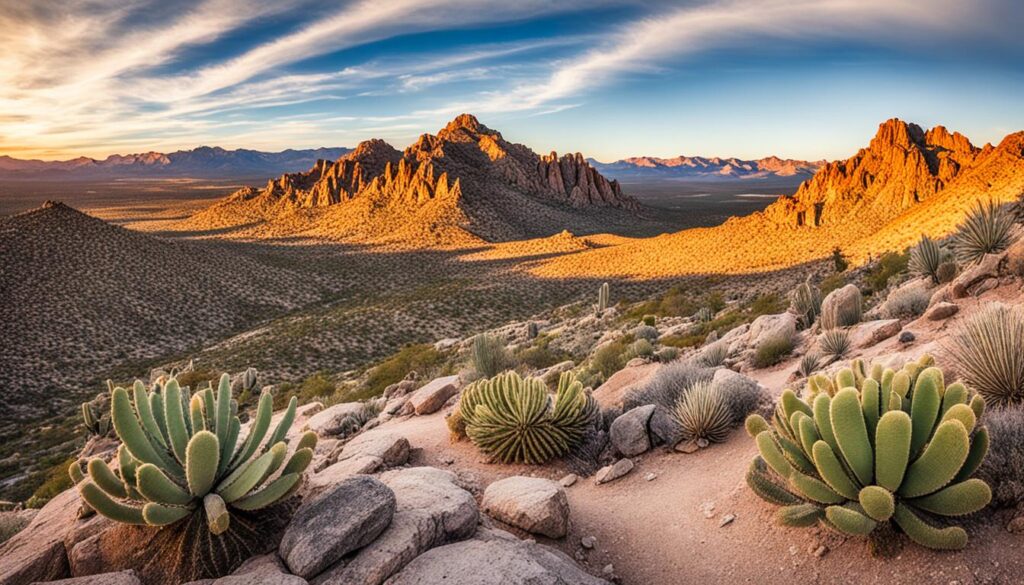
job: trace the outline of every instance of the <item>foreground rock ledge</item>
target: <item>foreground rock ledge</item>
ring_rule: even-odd
[[[494,482],[487,487],[483,496],[482,507],[491,517],[533,534],[538,534],[554,538],[562,538],[568,533],[570,510],[567,496],[564,489],[556,483],[548,479],[518,476],[507,478]]]

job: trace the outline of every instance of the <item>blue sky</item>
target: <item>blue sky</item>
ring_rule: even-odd
[[[484,123],[539,151],[579,151],[604,161],[630,156],[718,155],[753,158],[770,155],[811,159],[848,157],[868,142],[879,122],[894,116],[929,126],[941,123],[981,144],[1024,128],[1024,40],[1024,9],[1017,0],[709,0],[694,1],[384,0],[356,2],[296,0],[41,0],[0,0],[0,155],[49,159],[195,147],[203,144],[271,150],[350,145],[378,136],[401,148],[462,112],[475,113]]]

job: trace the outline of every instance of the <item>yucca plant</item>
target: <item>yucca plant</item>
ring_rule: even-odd
[[[715,342],[708,345],[702,350],[698,360],[701,365],[707,367],[718,367],[724,364],[729,355],[729,345],[725,342]]]
[[[1024,311],[1019,307],[1010,307],[1000,304],[988,305],[967,319],[950,337],[944,347],[954,360],[965,381],[991,404],[996,405],[1021,404],[1024,400]]]
[[[77,461],[69,471],[84,501],[95,511],[117,522],[162,527],[170,525],[201,513],[210,532],[219,536],[230,528],[230,510],[252,511],[271,506],[295,493],[312,458],[317,436],[309,431],[298,440],[290,459],[285,436],[295,417],[296,401],[293,397],[278,426],[269,435],[273,398],[269,391],[263,392],[248,437],[239,444],[240,425],[236,401],[232,400],[229,376],[222,375],[216,395],[210,386],[192,396],[172,378],[148,392],[141,381],[136,381],[131,391],[118,386],[111,393],[111,421],[121,444],[117,450],[118,472],[113,471],[103,459],[93,458],[85,465],[85,473]]]
[[[923,235],[918,243],[910,249],[910,253],[909,268],[911,273],[918,276],[927,277],[931,279],[933,283],[939,283],[939,267],[945,259],[942,249],[936,241],[928,237]]]
[[[560,376],[557,390],[553,396],[548,391],[546,384],[540,378],[522,377],[512,370],[489,379],[477,381],[463,391],[458,408],[465,426],[465,433],[476,446],[496,460],[505,463],[541,464],[553,458],[562,456],[578,445],[588,427],[592,426],[600,410],[596,401],[570,371]]]
[[[819,354],[815,352],[807,352],[801,359],[798,368],[798,373],[804,377],[810,377],[820,366],[821,362],[821,358]]]
[[[792,312],[796,314],[802,328],[807,328],[813,325],[821,311],[822,297],[820,289],[811,283],[810,276],[806,281],[797,286],[792,292],[790,296],[790,308]]]
[[[697,382],[682,394],[672,413],[676,423],[680,430],[682,441],[703,442],[724,442],[733,427],[733,416],[728,402],[709,380]]]
[[[818,344],[822,353],[835,359],[840,359],[846,356],[851,348],[851,343],[849,331],[842,329],[833,329],[824,331],[819,337]]]
[[[702,307],[696,312],[694,316],[697,321],[703,323],[711,322],[714,318],[714,312],[711,308],[707,307]]]
[[[760,415],[749,416],[745,426],[755,438],[759,451],[748,472],[747,483],[762,499],[781,506],[775,516],[782,525],[809,526],[819,523],[852,536],[872,536],[880,525],[893,523],[915,542],[932,549],[963,549],[968,535],[961,526],[936,526],[929,522],[930,515],[953,517],[973,513],[985,507],[991,499],[991,490],[984,481],[971,477],[983,462],[988,446],[988,431],[979,424],[985,402],[959,382],[945,386],[942,369],[921,366],[932,361],[928,358],[908,364],[898,372],[876,365],[868,369],[862,361],[840,371],[829,384],[833,392],[818,391],[810,402],[799,399],[790,389],[784,392],[772,418],[772,426]]]
[[[1010,232],[1014,222],[1014,216],[1002,206],[991,200],[986,203],[978,203],[971,211],[958,229],[954,236],[954,249],[957,260],[964,264],[979,262],[986,254],[1000,252],[1006,249],[1011,242]]]
[[[495,376],[508,366],[510,359],[505,344],[497,337],[487,334],[480,334],[473,338],[471,350],[471,362],[473,369],[479,376],[487,378]]]

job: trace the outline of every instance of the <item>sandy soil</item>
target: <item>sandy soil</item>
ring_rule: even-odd
[[[964,551],[949,553],[932,552],[908,542],[895,558],[872,558],[863,539],[847,539],[822,529],[806,529],[778,527],[771,516],[776,508],[758,499],[746,486],[743,476],[756,451],[753,441],[739,429],[726,442],[690,455],[654,450],[634,460],[637,464],[629,475],[606,485],[595,485],[592,479],[582,479],[568,489],[573,523],[570,535],[558,541],[539,539],[572,555],[583,554],[582,564],[597,575],[610,563],[623,584],[636,585],[702,583],[890,583],[995,584],[1021,583],[1024,575],[1024,536],[1011,534],[1002,528],[1009,519],[1007,511],[968,524],[970,542]],[[450,444],[442,413],[391,422],[385,424],[405,434],[415,449],[411,463],[452,469],[483,489],[494,480],[514,475],[535,475],[557,480],[568,472],[560,463],[541,467],[488,464],[469,442]],[[898,353],[908,358],[933,350],[955,319],[937,323],[920,320],[906,325],[920,340],[903,348],[894,337],[864,352],[867,357]],[[750,373],[774,394],[780,394],[798,359],[793,359],[774,368]],[[1021,292],[1014,287],[1002,287],[978,299],[961,300],[962,312],[993,300],[1021,302]],[[585,552],[579,544],[583,536],[596,536],[597,547]],[[730,515],[736,518],[723,526],[723,519]]]

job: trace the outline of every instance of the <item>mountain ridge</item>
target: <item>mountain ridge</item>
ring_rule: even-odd
[[[3,178],[32,180],[103,179],[142,176],[196,176],[210,178],[274,175],[306,168],[319,159],[337,158],[352,150],[345,147],[328,147],[312,149],[288,149],[276,152],[269,152],[247,149],[228,150],[220,147],[202,146],[196,148],[165,153],[153,151],[129,154],[112,154],[103,159],[83,157],[60,161],[47,161],[35,159],[19,159],[0,154],[0,174]]]
[[[826,161],[812,161],[782,158],[773,155],[757,159],[742,159],[735,157],[712,157],[679,155],[675,157],[667,158],[648,156],[629,157],[606,163],[590,159],[591,164],[603,173],[622,179],[670,178],[675,179],[714,180],[733,180],[764,179],[776,177],[811,177]]]

